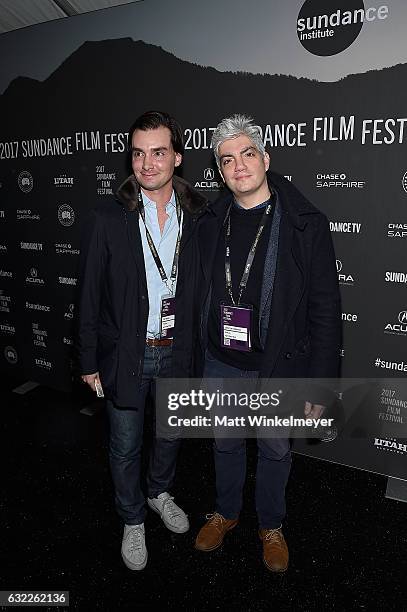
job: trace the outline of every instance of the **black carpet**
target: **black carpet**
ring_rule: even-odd
[[[290,567],[285,575],[273,575],[263,566],[254,505],[255,446],[249,441],[249,465],[244,507],[239,525],[226,536],[223,547],[211,553],[198,552],[193,549],[194,539],[207,514],[213,511],[214,479],[210,440],[185,440],[180,454],[175,492],[177,502],[189,515],[192,529],[185,535],[176,535],[167,530],[157,515],[149,512],[145,524],[149,561],[142,572],[132,572],[124,566],[120,554],[122,527],[115,513],[108,463],[105,414],[102,407],[93,417],[79,412],[91,397],[83,394],[63,394],[40,386],[24,397],[8,391],[3,393],[1,427],[1,462],[3,469],[0,521],[2,526],[1,549],[1,590],[70,590],[70,610],[220,610],[235,611],[407,610],[406,504],[385,499],[386,478],[295,454],[287,493],[288,515],[284,529],[290,552]],[[146,437],[152,435],[147,426]]]

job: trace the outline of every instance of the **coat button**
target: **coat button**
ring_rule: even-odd
[[[145,294],[144,296],[143,294],[141,297],[142,300],[145,300],[146,298]]]
[[[290,359],[292,358],[292,354],[291,352],[287,352],[285,356],[286,359]]]

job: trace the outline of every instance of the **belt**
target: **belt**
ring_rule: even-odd
[[[172,346],[173,340],[169,338],[146,338],[146,345],[148,346],[157,347],[161,347]]]

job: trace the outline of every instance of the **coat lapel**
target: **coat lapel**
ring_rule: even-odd
[[[196,219],[192,218],[184,209],[183,213],[182,228],[182,232],[180,248],[180,253],[181,253],[190,240],[194,232],[196,225]]]
[[[139,277],[147,290],[146,272],[145,270],[144,257],[139,226],[139,215],[137,211],[125,211],[126,218],[127,236],[129,243],[129,247],[137,269]]]
[[[305,282],[302,259],[296,234],[297,230],[291,223],[287,214],[283,214],[281,219],[278,254],[271,309],[268,333],[266,342],[271,346],[271,362],[267,368],[271,371],[274,367],[279,354],[290,323],[304,290]]]
[[[200,226],[198,236],[201,266],[206,286],[208,286],[212,277],[212,270],[220,233],[222,229],[227,206],[222,203],[215,209],[213,209],[214,214],[207,217]]]

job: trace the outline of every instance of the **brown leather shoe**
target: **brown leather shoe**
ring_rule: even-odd
[[[288,566],[289,555],[287,545],[280,527],[276,529],[259,529],[259,536],[263,543],[263,560],[267,568],[271,571],[280,573],[285,572]]]
[[[209,519],[199,532],[195,542],[195,548],[201,551],[209,552],[216,549],[222,544],[225,534],[236,526],[238,522],[238,519],[228,520],[218,513],[216,512],[211,515],[206,515]]]

